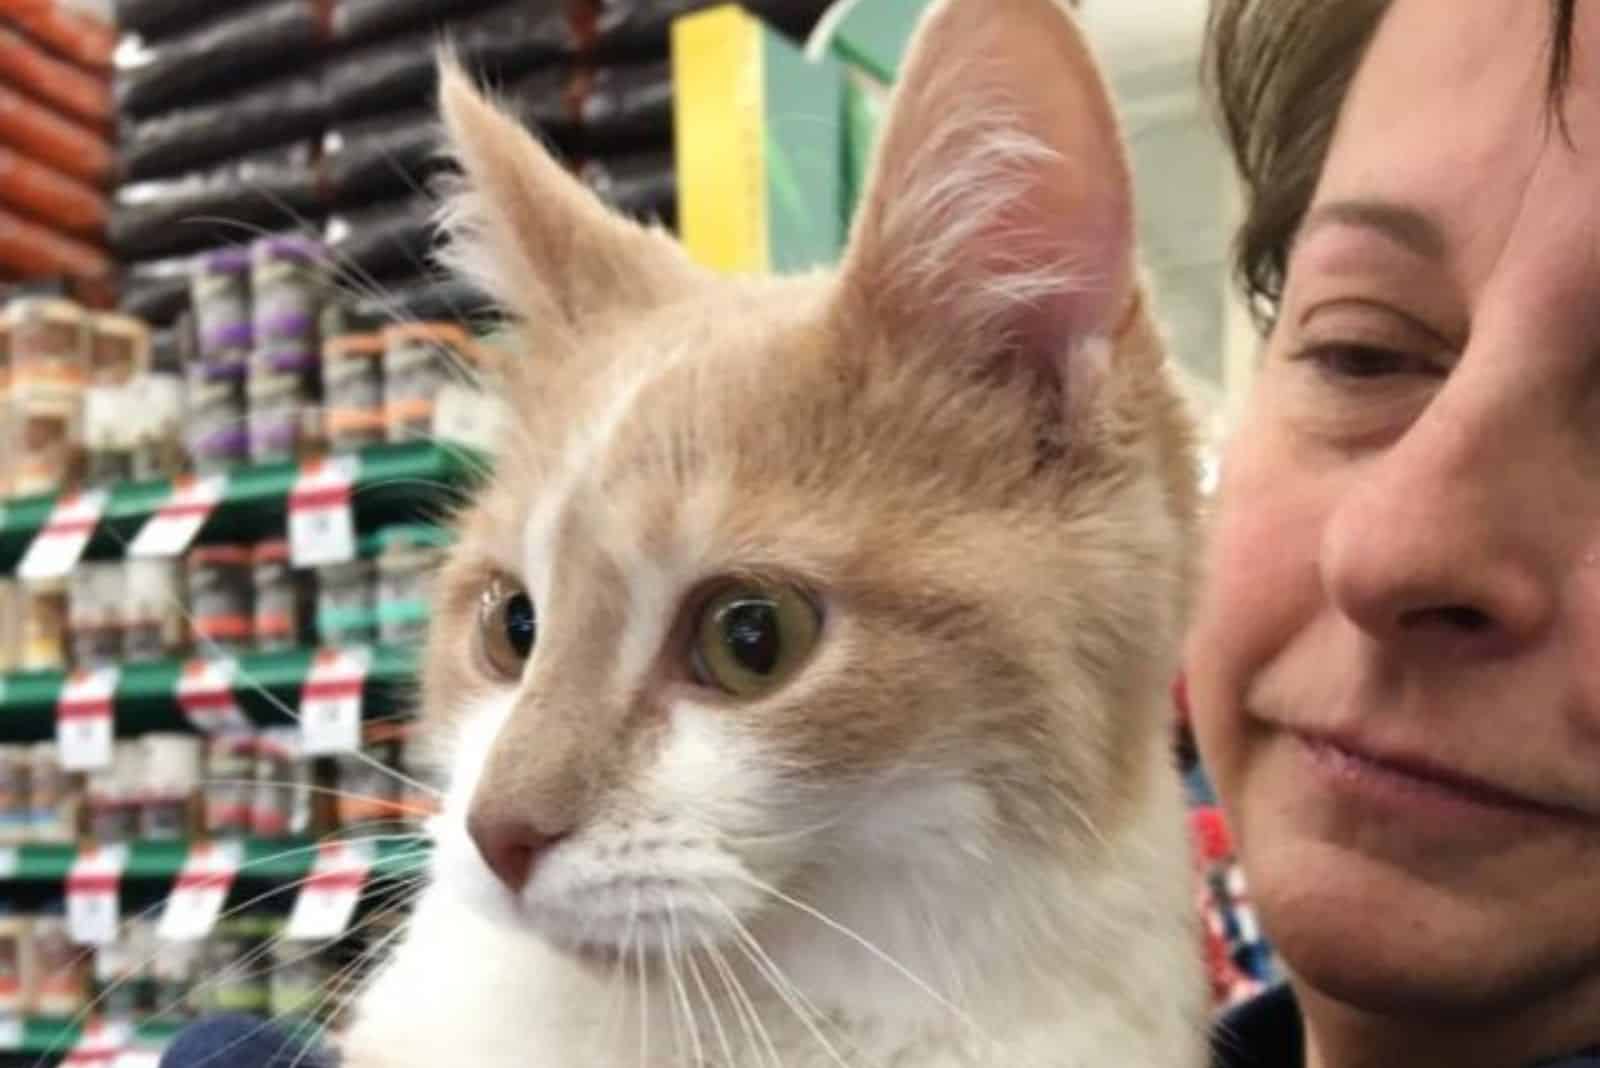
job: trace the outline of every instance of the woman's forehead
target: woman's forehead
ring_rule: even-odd
[[[1520,0],[1397,0],[1379,28],[1345,102],[1302,237],[1313,237],[1315,221],[1348,204],[1411,216],[1444,246],[1438,258],[1460,262],[1492,258],[1524,215],[1532,186],[1548,190],[1553,169],[1600,179],[1600,48],[1600,9],[1580,3],[1570,80],[1560,104],[1571,141],[1564,139],[1552,120],[1550,70],[1552,22],[1549,4]],[[1583,197],[1590,224],[1600,218],[1600,198]]]

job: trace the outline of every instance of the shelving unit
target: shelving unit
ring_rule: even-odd
[[[316,653],[304,648],[282,652],[240,656],[232,690],[242,713],[258,727],[294,723],[293,711]],[[112,704],[117,736],[128,737],[150,732],[191,729],[176,696],[184,661],[168,660],[126,665],[121,671]],[[0,675],[0,737],[17,743],[51,738],[55,728],[55,711],[66,676],[63,672],[31,672]],[[368,719],[384,718],[402,710],[416,671],[416,653],[408,647],[372,646],[369,670],[364,681],[363,712]]]
[[[351,496],[358,530],[435,516],[439,510],[438,490],[450,490],[470,481],[481,469],[481,458],[467,448],[420,442],[371,447],[359,453],[359,474]],[[197,536],[200,541],[259,536],[262,531],[284,529],[288,496],[300,470],[294,462],[241,467],[230,473],[223,497]],[[118,557],[144,524],[170,497],[173,485],[168,480],[122,483],[111,492],[104,513],[85,554],[89,559]],[[27,547],[48,521],[57,499],[54,494],[0,501],[0,575],[14,571]]]

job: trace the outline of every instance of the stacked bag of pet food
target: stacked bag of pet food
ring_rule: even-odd
[[[114,195],[109,231],[111,250],[124,269],[123,308],[159,328],[172,325],[189,305],[191,270],[198,253],[246,244],[259,235],[319,228],[326,211],[318,189],[316,145],[326,123],[327,108],[321,73],[328,46],[326,6],[317,0],[116,0],[116,15],[123,37],[117,54],[116,101],[120,127],[120,184]]]
[[[111,66],[116,39],[108,24],[53,0],[7,4],[0,12],[0,280],[70,279],[80,292],[100,294],[112,268],[105,246],[107,211],[106,190],[113,172]]]
[[[686,13],[715,6],[715,0],[337,0],[331,32],[339,54],[329,65],[326,83],[331,121],[323,144],[333,214],[327,236],[339,262],[381,290],[402,312],[472,297],[428,283],[427,255],[432,243],[429,182],[440,166],[433,60],[436,41],[448,36],[466,67],[478,73],[597,191],[633,215],[672,226],[676,223],[678,173],[674,165],[674,85],[668,50],[672,23]],[[745,6],[794,35],[806,32],[826,6],[826,0],[748,0]]]

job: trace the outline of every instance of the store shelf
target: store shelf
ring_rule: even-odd
[[[242,713],[259,726],[291,724],[315,650],[298,649],[276,653],[240,656],[233,689]],[[153,732],[192,729],[175,697],[183,662],[172,660],[124,665],[112,703],[117,736],[131,736]],[[66,676],[60,672],[30,672],[0,675],[0,737],[11,743],[43,740],[55,736],[55,711]],[[416,651],[410,646],[375,646],[363,690],[363,713],[368,719],[388,716],[406,709],[416,679]]]
[[[374,447],[360,452],[360,470],[352,498],[358,531],[389,524],[435,517],[451,488],[466,485],[482,467],[478,454],[458,446],[416,442]],[[300,469],[294,462],[242,467],[230,473],[224,496],[198,535],[200,541],[255,540],[280,534],[285,528],[286,500]],[[124,483],[112,488],[105,512],[85,555],[94,558],[117,557],[146,521],[170,497],[171,483],[166,480]],[[13,572],[33,539],[48,519],[57,500],[53,494],[0,501],[0,574]]]
[[[49,1058],[63,1056],[83,1039],[84,1027],[82,1021],[71,1017],[29,1016],[13,1021],[0,1040],[0,1056],[31,1065],[38,1062],[21,1058]],[[159,1048],[172,1041],[183,1028],[183,1022],[175,1020],[153,1020],[138,1025],[133,1032],[133,1042],[139,1047]]]
[[[14,892],[26,886],[43,886],[59,891],[78,854],[78,846],[70,843],[34,843],[0,848],[0,886]],[[243,854],[237,880],[255,884],[294,883],[308,875],[318,843],[305,838],[243,839]],[[131,842],[122,881],[170,884],[182,868],[192,844],[184,840]],[[404,839],[390,835],[374,843],[376,858],[370,874],[373,879],[392,879],[416,872],[426,851],[425,839]]]

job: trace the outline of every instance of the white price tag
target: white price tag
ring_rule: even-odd
[[[92,1021],[85,1025],[83,1034],[76,1046],[66,1054],[61,1063],[63,1068],[115,1068],[116,1063],[132,1036],[132,1027],[119,1021]]]
[[[159,1048],[137,1048],[123,1049],[111,1063],[111,1068],[160,1068],[163,1053]]]
[[[66,887],[68,932],[74,942],[89,945],[106,945],[117,940],[120,917],[119,892],[121,875],[126,863],[126,846],[114,845],[85,850],[78,856],[67,876]]]
[[[492,450],[500,427],[504,409],[499,397],[477,388],[454,382],[445,385],[438,394],[434,408],[432,434],[436,440],[456,442],[487,452]]]
[[[22,1047],[24,1036],[24,1027],[22,1019],[15,1015],[0,1015],[0,1051],[16,1051]]]
[[[218,474],[202,478],[181,478],[175,481],[171,496],[141,528],[128,548],[128,555],[135,558],[166,558],[179,556],[187,550],[221,499],[226,487],[226,476]]]
[[[369,668],[369,652],[363,648],[341,649],[317,652],[302,691],[299,713],[304,754],[310,756],[335,754],[359,749],[361,741],[362,699],[365,678]]]
[[[171,941],[196,941],[206,938],[215,927],[242,860],[242,848],[236,843],[198,843],[192,848],[167,900],[157,930],[158,938]]]
[[[104,511],[108,496],[106,490],[94,490],[64,496],[57,501],[45,525],[29,546],[18,567],[18,577],[32,581],[59,578],[69,573],[81,558]]]
[[[0,881],[9,880],[16,876],[20,862],[20,850],[14,846],[0,847]]]
[[[88,771],[110,766],[112,759],[114,730],[113,699],[120,673],[117,667],[111,666],[85,672],[75,672],[69,675],[62,688],[56,711],[57,744],[63,768],[68,771]]]
[[[348,928],[375,856],[368,842],[331,842],[321,844],[309,874],[303,884],[282,936],[290,941],[331,941],[341,936]]]
[[[251,726],[239,706],[233,687],[238,667],[237,661],[230,658],[192,660],[185,663],[179,677],[176,700],[193,726],[205,734],[247,729]]]
[[[309,461],[303,467],[289,498],[288,531],[292,564],[297,568],[313,567],[349,561],[355,557],[356,547],[351,497],[359,468],[358,458],[349,456]]]

